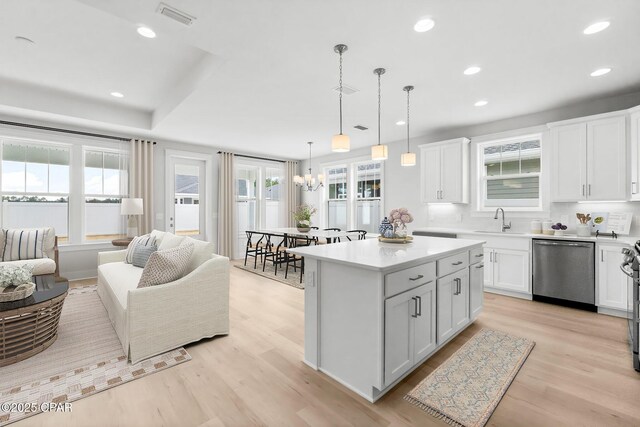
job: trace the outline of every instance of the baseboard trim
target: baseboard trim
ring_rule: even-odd
[[[532,300],[532,296],[531,294],[523,293],[512,291],[500,289],[487,287],[485,285],[484,290],[486,292],[503,295],[522,299],[531,300]]]

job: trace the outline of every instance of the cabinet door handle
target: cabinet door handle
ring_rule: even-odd
[[[494,262],[497,263],[498,261],[497,253],[494,251]]]
[[[442,200],[444,198],[443,194],[443,190],[440,190],[440,199]]]
[[[424,276],[420,274],[420,275],[417,276],[413,278],[409,278],[410,281],[415,281],[423,278]]]
[[[485,255],[482,253],[478,254],[476,254],[475,257],[478,258],[482,257]]]
[[[480,264],[475,267],[477,269],[479,269],[484,268],[484,264]]]
[[[490,255],[490,262],[493,262],[493,253],[491,250]]]
[[[412,317],[417,318],[418,314],[417,302],[417,298],[415,297],[410,298],[414,301],[414,314],[411,315]]]
[[[601,262],[604,262],[604,250],[601,249]]]
[[[587,195],[585,193],[585,186],[583,183],[582,188],[582,194],[583,196]]]
[[[422,314],[421,306],[422,307],[421,301],[421,297],[419,296],[414,297],[417,299],[417,316],[421,316]]]
[[[461,265],[463,262],[464,261],[458,261],[451,264],[454,266]]]
[[[632,194],[636,194],[638,193],[637,188],[637,182],[633,181],[632,182]]]
[[[591,184],[588,184],[588,195],[591,195]]]

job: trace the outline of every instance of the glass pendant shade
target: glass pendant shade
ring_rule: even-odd
[[[338,134],[333,136],[331,144],[332,150],[333,152],[337,152],[341,153],[350,151],[350,138],[346,135],[342,134]]]
[[[387,145],[375,145],[371,147],[371,156],[372,160],[386,160],[388,157],[388,149]]]
[[[407,153],[403,153],[401,156],[401,165],[404,166],[415,166],[416,164],[416,153],[408,152]]]

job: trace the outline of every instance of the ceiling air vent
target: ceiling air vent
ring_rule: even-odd
[[[186,26],[190,26],[196,18],[188,14],[178,10],[173,7],[168,5],[164,3],[160,3],[158,7],[157,12]]]
[[[355,93],[358,92],[358,89],[348,86],[343,84],[343,95],[350,95]],[[339,92],[340,87],[339,86],[335,86],[337,87],[333,88],[334,91]]]
[[[357,125],[353,127],[355,128],[362,131],[367,130],[368,128],[364,126],[360,125]]]

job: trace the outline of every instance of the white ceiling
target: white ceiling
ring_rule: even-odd
[[[360,91],[344,98],[345,132],[352,137],[352,148],[373,144],[376,137],[376,66],[388,69],[382,80],[382,136],[384,141],[401,140],[406,128],[393,124],[406,115],[404,85],[413,84],[411,129],[414,136],[442,129],[488,122],[640,89],[640,25],[640,0],[405,0],[401,2],[389,0],[165,0],[169,4],[198,18],[191,27],[184,27],[156,13],[159,0],[80,0],[1,0],[0,11],[0,112],[127,132],[135,136],[151,136],[289,158],[306,158],[308,140],[315,141],[314,156],[330,152],[330,137],[337,132],[337,55],[332,51],[335,44],[344,43],[350,46],[344,57],[344,82]],[[612,25],[601,33],[585,37],[581,32],[587,25],[606,18]],[[412,27],[419,18],[429,15],[437,22],[433,31],[417,34]],[[154,39],[141,38],[134,30],[142,24],[152,27],[159,36]],[[588,74],[600,66],[614,69],[610,74],[595,79]],[[471,77],[461,74],[468,65],[480,65],[482,72]],[[35,46],[15,42],[17,35],[33,38]],[[480,98],[490,102],[482,109],[472,106]],[[123,100],[110,97],[111,90],[125,93]],[[359,123],[372,129],[364,132],[351,128]]]

